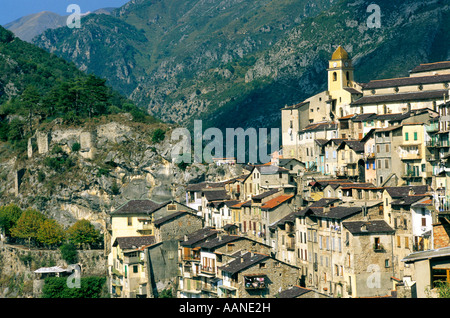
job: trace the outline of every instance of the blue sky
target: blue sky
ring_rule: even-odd
[[[82,14],[83,13],[106,7],[119,7],[130,0],[0,0],[0,26],[13,21],[23,16],[44,11],[51,11],[63,15],[67,15],[73,12],[67,12],[67,7],[71,4],[76,4],[80,6]]]

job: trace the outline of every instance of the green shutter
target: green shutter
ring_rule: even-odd
[[[405,134],[405,141],[408,141],[409,139],[409,135],[407,131]]]

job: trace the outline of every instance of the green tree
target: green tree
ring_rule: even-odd
[[[100,238],[100,232],[95,229],[94,225],[87,220],[83,219],[84,220],[79,220],[72,225],[67,231],[68,237],[70,241],[75,244],[94,244],[98,242]]]
[[[78,262],[78,252],[74,244],[70,243],[68,243],[60,246],[61,257],[69,264],[74,264]]]
[[[65,232],[62,226],[52,219],[45,219],[38,230],[37,235],[37,240],[42,243],[50,246],[60,244],[64,240],[65,236]]]
[[[0,225],[4,230],[6,235],[11,235],[10,230],[14,227],[21,216],[23,212],[21,208],[14,204],[10,204],[0,208]]]
[[[40,212],[34,209],[28,208],[22,213],[15,226],[11,228],[11,235],[17,238],[28,239],[30,245],[32,239],[34,240],[37,238],[39,229],[40,229],[43,223],[47,218]]]
[[[29,128],[29,132],[32,133],[33,120],[35,114],[40,108],[39,104],[41,100],[41,96],[36,86],[32,85],[28,85],[23,92],[21,96],[21,105],[23,108],[25,115],[26,113]]]

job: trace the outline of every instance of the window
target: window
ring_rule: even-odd
[[[418,136],[417,132],[414,132],[414,140],[417,141],[418,140]]]
[[[333,81],[337,81],[337,73],[335,72],[333,72]]]
[[[390,260],[389,259],[385,259],[385,266],[386,268],[390,267]]]
[[[409,241],[408,237],[405,237],[405,248],[409,249]]]
[[[409,139],[409,134],[407,131],[405,134],[405,141],[408,141]]]
[[[374,240],[374,249],[377,250],[381,250],[382,248],[380,241],[380,238],[379,237],[375,237]]]
[[[177,209],[177,205],[175,204],[170,204],[167,206],[167,210],[170,211],[176,211]]]
[[[439,287],[439,284],[445,282],[450,282],[450,269],[444,268],[432,268],[432,280],[433,288],[438,287]]]
[[[128,217],[127,220],[127,222],[128,226],[132,226],[132,217]]]
[[[385,159],[385,168],[388,169],[389,169],[389,160],[387,159]]]
[[[133,265],[133,273],[138,273],[138,265]]]

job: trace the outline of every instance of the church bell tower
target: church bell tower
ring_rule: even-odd
[[[328,76],[328,89],[330,92],[340,90],[347,88],[354,87],[353,67],[350,59],[348,54],[340,45],[331,56],[333,57],[329,61]]]

